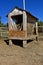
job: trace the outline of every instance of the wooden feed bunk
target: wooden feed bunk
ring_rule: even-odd
[[[23,47],[26,47],[27,45],[27,40],[31,39],[35,39],[37,37],[38,33],[37,22],[36,22],[38,19],[28,12],[21,9],[17,7],[15,9],[10,12],[7,16],[9,19],[9,35],[8,33],[9,44],[12,45],[12,40],[11,42],[12,39],[19,40],[23,40]],[[36,25],[36,33],[34,33],[34,28]]]

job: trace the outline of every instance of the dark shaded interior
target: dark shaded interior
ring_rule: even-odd
[[[20,27],[22,31],[23,29],[23,15],[14,15],[16,16],[12,16],[13,21],[17,24],[17,28],[20,29]]]

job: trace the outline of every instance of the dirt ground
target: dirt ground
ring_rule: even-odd
[[[28,43],[28,47],[27,48],[23,48],[17,45],[11,45],[13,46],[6,45],[6,43],[4,41],[0,40],[0,65],[43,65],[43,41],[37,41],[39,42],[33,41]]]

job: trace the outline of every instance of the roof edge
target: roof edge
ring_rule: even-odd
[[[15,7],[5,16],[8,17],[9,13],[13,11],[15,8],[19,10],[24,11],[29,14],[35,18],[37,19],[35,20],[40,20],[38,18],[33,15],[29,12],[20,8],[16,6],[17,7]]]

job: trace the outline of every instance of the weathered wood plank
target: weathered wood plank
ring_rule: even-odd
[[[9,45],[11,46],[13,44],[11,39],[10,41],[9,39]]]
[[[27,38],[27,15],[25,11],[23,11],[23,30],[26,31],[25,36],[25,38]],[[27,43],[26,39],[25,41],[23,39],[23,47],[26,47]]]
[[[9,37],[23,37],[21,38],[25,37],[25,35],[26,31],[22,31],[18,30],[16,31],[14,30],[10,30],[8,34]]]

